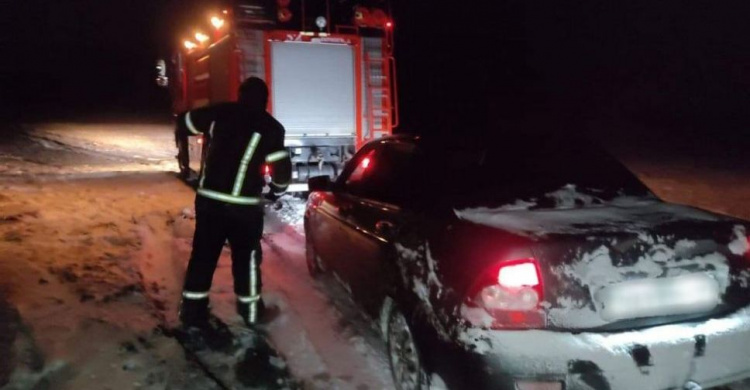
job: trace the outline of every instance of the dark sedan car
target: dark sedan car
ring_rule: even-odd
[[[750,378],[750,262],[747,222],[659,200],[639,180],[616,161],[588,144],[554,136],[516,138],[487,143],[450,139],[427,139],[409,136],[388,138],[369,143],[356,154],[334,184],[324,177],[312,178],[305,220],[308,264],[311,274],[332,273],[380,326],[386,340],[395,384],[398,389],[419,389],[442,382],[454,389],[701,389]]]

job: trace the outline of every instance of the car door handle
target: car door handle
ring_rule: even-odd
[[[391,235],[393,234],[395,229],[395,225],[391,222],[387,221],[378,221],[375,225],[375,229],[377,233],[384,235]]]

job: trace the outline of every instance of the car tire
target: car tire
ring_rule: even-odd
[[[411,329],[406,318],[400,311],[396,305],[393,305],[388,317],[387,328],[385,334],[387,345],[388,357],[395,389],[400,390],[418,390],[429,389],[429,376],[427,375]]]
[[[322,272],[321,268],[318,261],[318,257],[311,239],[309,233],[306,236],[306,262],[309,274],[314,278],[319,277]]]

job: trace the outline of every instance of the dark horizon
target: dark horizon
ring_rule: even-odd
[[[393,1],[403,129],[496,127],[543,123],[571,130],[592,123],[633,123],[675,134],[698,134],[747,139],[750,113],[750,30],[745,20],[750,3],[622,2],[602,4],[590,0],[574,3],[507,1],[475,6]],[[181,3],[169,0],[105,3],[89,0],[66,4],[32,0],[14,4],[4,16],[12,33],[1,38],[10,58],[1,64],[2,109],[13,118],[28,119],[108,112],[170,117],[168,93],[154,85],[154,59],[165,56],[180,19],[176,18]]]

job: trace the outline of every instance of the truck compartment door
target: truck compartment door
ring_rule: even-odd
[[[357,127],[356,106],[355,48],[349,45],[300,42],[271,42],[271,88],[273,114],[286,128],[287,136],[315,135],[328,136],[355,136]]]

